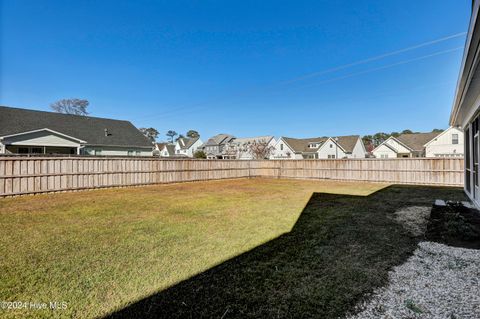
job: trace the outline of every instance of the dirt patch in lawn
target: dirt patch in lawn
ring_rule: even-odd
[[[426,233],[427,240],[446,244],[450,246],[469,248],[476,249],[480,249],[480,212],[474,209],[469,208],[457,203],[448,203],[447,206],[434,206],[432,209],[430,218]]]
[[[420,236],[424,235],[427,226],[429,215],[430,215],[431,207],[425,206],[410,206],[397,210],[394,214],[395,220],[402,224],[403,227],[407,230],[414,236]]]

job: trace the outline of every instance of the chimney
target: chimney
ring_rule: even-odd
[[[104,133],[106,137],[109,136],[108,131],[108,130],[106,127],[104,130]]]

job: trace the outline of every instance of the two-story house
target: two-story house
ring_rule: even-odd
[[[204,144],[199,147],[206,153],[207,159],[229,159],[235,157],[228,154],[224,152],[228,143],[230,143],[235,137],[231,135],[227,134],[218,134],[208,139]]]

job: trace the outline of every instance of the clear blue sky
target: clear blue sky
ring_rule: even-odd
[[[455,0],[353,1],[349,0],[279,1],[43,1],[1,0],[0,43],[0,105],[49,110],[49,104],[59,99],[73,97],[89,99],[91,116],[131,120],[138,127],[156,127],[163,135],[170,128],[182,133],[190,129],[197,129],[204,138],[219,133],[229,133],[238,136],[267,135],[301,137],[330,135],[361,134],[408,129],[423,131],[447,127],[449,115],[462,55],[465,35],[332,72],[307,77],[303,75],[319,72],[467,31],[471,5],[470,0]]]

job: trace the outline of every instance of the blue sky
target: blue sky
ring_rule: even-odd
[[[0,105],[49,110],[49,104],[59,99],[72,97],[89,99],[91,115],[130,120],[138,127],[156,127],[162,134],[158,140],[165,139],[165,132],[170,129],[183,133],[190,129],[197,129],[204,138],[219,133],[229,133],[238,136],[267,135],[301,137],[331,135],[361,134],[408,129],[423,131],[447,127],[465,40],[471,4],[469,0],[415,1],[353,1],[347,0],[313,1],[45,1],[0,0]],[[327,73],[323,71],[446,37],[458,36],[380,59]]]

